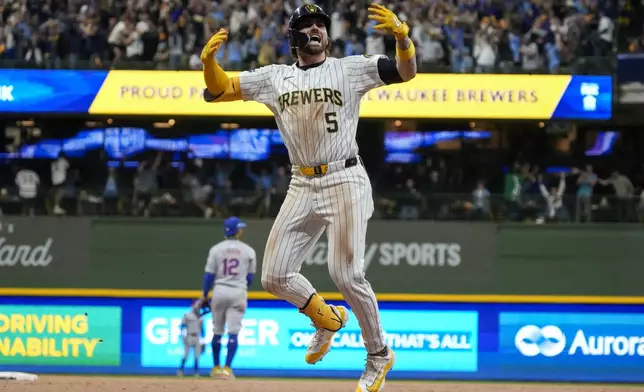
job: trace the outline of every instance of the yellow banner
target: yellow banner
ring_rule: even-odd
[[[383,87],[370,91],[362,100],[360,115],[364,118],[431,118],[454,119],[549,119],[557,106],[571,79],[569,75],[495,75],[419,74],[410,82]],[[204,86],[202,73],[198,71],[110,71],[90,108],[90,114],[115,115],[203,115],[237,117],[252,116],[272,116],[271,111],[263,105],[255,102],[206,103],[202,97]]]

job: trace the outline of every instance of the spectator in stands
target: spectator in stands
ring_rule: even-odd
[[[182,62],[182,58],[184,54],[184,45],[183,38],[182,34],[178,30],[176,25],[171,25],[169,28],[169,34],[167,44],[168,48],[169,62],[169,69],[175,70],[180,68]]]
[[[520,62],[520,57],[518,53],[518,47],[519,39],[515,32],[508,28],[506,20],[503,19],[499,21],[500,32],[499,33],[498,53],[499,69],[502,73],[511,73]]]
[[[489,18],[484,17],[481,22],[480,29],[477,31],[475,39],[473,57],[476,64],[476,73],[493,73],[497,62],[497,36],[494,27],[492,26]]]
[[[545,200],[546,204],[545,212],[537,219],[537,223],[542,223],[545,221],[552,221],[561,222],[568,221],[569,217],[568,212],[563,202],[563,197],[566,186],[566,173],[561,173],[559,177],[559,182],[558,186],[550,188],[549,192],[543,182],[543,176],[539,175],[538,182],[539,180],[539,188],[541,193]]]
[[[536,35],[530,35],[526,37],[525,36],[520,48],[520,52],[522,57],[522,67],[523,71],[528,72],[536,72],[542,65],[542,60],[539,51],[538,39]]]
[[[0,26],[0,57],[20,60],[31,67],[57,67],[76,66],[78,60],[91,60],[91,66],[102,67],[115,66],[126,68],[156,65],[159,69],[177,69],[196,68],[196,63],[187,61],[192,54],[199,51],[208,37],[221,26],[229,27],[230,40],[220,51],[218,60],[229,69],[249,69],[274,62],[290,62],[285,25],[296,4],[290,0],[270,4],[256,0],[214,3],[197,0],[182,2],[175,0],[158,0],[88,3],[80,5],[72,3],[29,2],[26,7],[16,0],[7,0]],[[575,63],[575,57],[610,54],[614,40],[615,20],[605,4],[591,3],[574,3],[570,6],[532,1],[437,0],[429,3],[415,0],[388,1],[384,2],[397,11],[401,20],[410,24],[412,40],[418,45],[419,69],[444,71],[443,66],[448,65],[453,72],[490,72],[499,68],[508,72],[510,52],[515,64],[530,70],[534,63],[521,64],[519,48],[524,37],[538,36],[537,45],[542,65],[537,71],[559,72],[559,65],[568,66]],[[396,42],[373,33],[373,23],[366,19],[367,0],[350,1],[342,0],[326,6],[331,11],[332,25],[330,32],[334,54],[341,55],[352,53],[384,53],[393,55]],[[637,39],[630,37],[633,49],[637,50]],[[532,53],[534,45],[530,41],[525,51]]]
[[[65,192],[64,188],[67,182],[67,176],[70,166],[63,153],[61,152],[56,160],[51,163],[51,181],[52,187],[50,191],[50,197],[53,192],[53,208],[48,209],[56,215],[61,215],[67,212],[61,208],[60,204]]]
[[[41,41],[39,36],[37,33],[33,33],[30,39],[25,48],[25,55],[24,59],[26,64],[35,67],[39,67],[44,65],[45,58],[45,54],[43,49],[45,49],[45,43]]]
[[[126,55],[126,51],[131,34],[133,30],[133,26],[130,17],[127,15],[121,15],[117,23],[114,17],[109,21],[113,26],[110,31],[107,40],[110,51],[110,59],[116,63],[124,56]]]
[[[365,44],[365,54],[369,55],[380,54],[385,52],[384,36],[375,32],[370,32],[366,39]]]
[[[472,194],[472,206],[471,217],[476,220],[487,220],[491,218],[490,191],[485,187],[485,182],[481,180],[478,183],[475,189]]]
[[[72,168],[69,174],[66,178],[63,188],[63,195],[62,199],[71,202],[75,207],[75,211],[76,215],[83,215],[83,207],[88,195],[82,186],[82,178],[80,174],[80,170],[77,168]]]
[[[521,166],[519,162],[515,162],[510,170],[505,174],[504,183],[504,199],[505,199],[509,217],[512,220],[519,220],[520,214],[521,178],[520,180]]]
[[[365,49],[363,45],[358,40],[358,38],[356,34],[352,34],[350,41],[346,42],[345,44],[345,48],[344,55],[345,57],[364,54],[365,53]]]
[[[211,185],[202,185],[198,177],[194,173],[188,172],[184,172],[182,179],[182,184],[184,188],[183,201],[189,204],[193,204],[199,208],[206,219],[210,218],[213,213],[213,207],[208,206],[207,202],[210,196],[211,189]]]
[[[443,62],[445,57],[443,37],[441,30],[432,26],[424,26],[425,28],[416,29],[413,31],[421,31],[417,40],[419,42],[420,54],[419,58],[420,62],[433,66],[434,65],[438,65]],[[383,51],[379,52],[383,54]]]
[[[137,170],[136,176],[134,180],[134,197],[132,202],[134,209],[133,214],[137,215],[143,211],[145,217],[149,217],[151,213],[152,203],[152,199],[154,195],[158,190],[158,169],[161,163],[162,154],[160,151],[153,161],[145,161],[141,162]]]
[[[211,181],[211,185],[216,189],[227,189],[229,186],[229,179],[231,172],[235,169],[235,165],[231,162],[216,162],[214,168],[214,173]]]
[[[35,216],[35,204],[40,184],[40,179],[36,172],[28,168],[24,167],[23,168],[19,168],[15,177],[15,183],[18,188],[18,194],[20,198],[22,206],[22,215]]]
[[[618,170],[614,170],[608,179],[599,179],[599,183],[603,185],[611,185],[614,189],[616,200],[616,204],[618,216],[618,221],[623,221],[630,220],[632,215],[632,199],[634,195],[634,187],[629,178],[622,174]]]
[[[599,56],[607,56],[612,49],[615,25],[614,21],[604,12],[600,10],[598,14],[599,20],[596,34],[593,38],[595,48],[594,55]]]
[[[255,174],[251,169],[250,164],[246,164],[246,176],[253,182],[259,198],[257,213],[260,217],[265,216],[270,210],[273,182],[274,181],[273,176],[266,168],[262,168],[259,175]]]
[[[446,185],[446,173],[441,174],[441,172],[437,169],[432,169],[431,167],[427,170],[431,170],[429,173],[429,179],[420,180],[427,183],[426,188],[427,193],[429,196],[427,207],[428,211],[430,217],[437,218],[444,216],[442,211],[443,207],[443,201],[440,195],[447,191]]]
[[[593,190],[597,180],[597,176],[594,174],[592,165],[586,165],[585,171],[581,171],[577,169],[573,169],[573,174],[578,174],[578,178],[577,182],[578,186],[577,191],[576,216],[576,221],[581,222],[584,217],[588,223],[592,220],[592,202]]]
[[[118,181],[117,172],[114,167],[109,167],[107,178],[104,185],[102,197],[103,199],[103,213],[107,215],[113,215],[117,214],[118,210],[119,192],[119,185]]]
[[[416,189],[416,185],[413,179],[409,178],[405,181],[404,191],[398,198],[398,203],[400,208],[399,215],[399,219],[415,220],[420,217],[423,201],[423,195]]]

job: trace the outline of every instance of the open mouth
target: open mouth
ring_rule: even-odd
[[[310,36],[310,41],[313,42],[321,43],[321,37],[319,35],[315,34],[311,35]]]

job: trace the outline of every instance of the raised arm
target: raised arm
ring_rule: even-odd
[[[546,188],[543,184],[544,183],[540,183],[539,186],[540,193],[541,193],[544,198],[546,198],[550,195],[549,194]]]
[[[408,81],[412,79],[416,76],[417,68],[415,47],[412,41],[409,37],[409,28],[406,23],[402,23],[396,15],[386,7],[374,3],[369,6],[369,19],[373,20],[380,23],[373,28],[392,35],[396,38],[396,67],[402,81]]]
[[[201,55],[201,59],[203,66],[203,73],[206,86],[204,93],[204,99],[208,102],[222,102],[242,100],[239,77],[229,77],[216,61],[215,56],[222,45],[228,38],[228,34],[227,30],[222,28],[214,35],[210,39],[203,49]]]
[[[562,197],[565,191],[566,185],[566,175],[565,173],[561,173],[560,176],[559,186],[558,188],[557,195],[560,197]]]

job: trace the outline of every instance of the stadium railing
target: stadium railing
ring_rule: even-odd
[[[375,211],[373,219],[469,221],[557,223],[614,222],[644,223],[644,197],[634,196],[623,200],[612,195],[594,195],[588,207],[574,195],[564,195],[562,209],[553,217],[548,216],[546,200],[539,194],[523,194],[519,201],[512,201],[500,194],[492,194],[479,205],[474,201],[473,193],[433,193],[421,191],[411,191],[394,193],[375,191],[374,196]],[[150,216],[167,217],[206,216],[206,209],[211,209],[207,216],[214,218],[235,215],[250,217],[271,218],[275,217],[284,199],[284,195],[260,189],[244,190],[200,188],[197,195],[190,189],[159,189],[148,197],[129,189],[121,190],[116,198],[104,197],[102,189],[68,187],[64,189],[64,195],[61,205],[69,215],[96,215],[145,216],[144,209],[149,208]],[[4,215],[17,215],[23,213],[23,202],[14,187],[0,189],[0,206]],[[53,190],[42,189],[35,202],[36,215],[49,214],[53,209]],[[204,195],[203,199],[199,200],[199,194]]]

